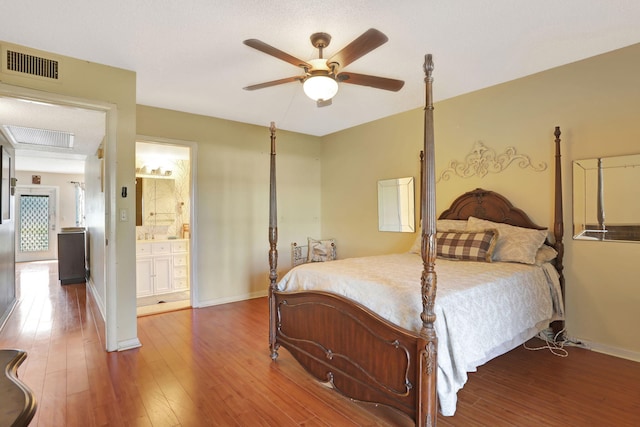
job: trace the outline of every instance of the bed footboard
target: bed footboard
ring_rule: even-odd
[[[273,296],[275,301],[276,339],[277,344],[287,349],[300,364],[319,381],[326,382],[345,396],[361,401],[384,404],[396,409],[416,420],[416,396],[420,396],[420,386],[425,382],[418,376],[421,371],[418,367],[420,349],[427,345],[419,335],[395,326],[364,307],[337,295],[320,292],[276,293]]]

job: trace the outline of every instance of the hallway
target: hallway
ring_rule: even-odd
[[[91,390],[89,386],[91,373],[105,363],[104,329],[97,326],[92,311],[97,307],[87,307],[86,302],[85,284],[58,285],[57,260],[16,264],[16,281],[19,292],[19,302],[0,335],[0,347],[27,350],[27,359],[19,369],[20,378],[35,394],[38,406],[32,425],[82,425],[87,419]],[[65,406],[72,404],[76,409],[67,413]]]

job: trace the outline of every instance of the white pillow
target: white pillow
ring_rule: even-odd
[[[545,244],[543,244],[538,250],[536,254],[535,261],[535,265],[541,265],[547,262],[550,262],[556,258],[558,254],[556,250],[552,247]]]
[[[334,239],[329,239],[319,240],[308,237],[308,251],[307,262],[319,262],[330,261],[336,259],[336,248]]]
[[[534,264],[536,260],[536,255],[538,250],[544,242],[547,235],[547,229],[539,230],[524,228],[502,223],[498,223],[469,216],[467,230],[481,230],[491,228],[496,228],[499,234],[497,243],[492,257],[494,261],[498,261],[517,262],[527,264]]]
[[[466,220],[441,219],[440,219],[436,223],[436,227],[437,231],[463,231],[467,229],[468,221]]]
[[[467,220],[440,219],[436,221],[436,231],[462,231],[466,230],[467,226]],[[409,251],[410,253],[414,253],[421,254],[421,230],[419,227],[417,235]]]

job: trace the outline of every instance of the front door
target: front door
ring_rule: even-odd
[[[15,207],[16,211],[16,262],[22,262],[57,259],[57,243],[56,239],[57,227],[57,189],[53,187],[16,187]]]

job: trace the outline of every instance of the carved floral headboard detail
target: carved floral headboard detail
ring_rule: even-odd
[[[492,149],[485,146],[482,142],[478,141],[474,145],[470,153],[467,154],[464,161],[453,160],[449,162],[448,167],[441,172],[438,177],[436,182],[445,181],[449,180],[453,175],[463,178],[469,178],[475,176],[482,178],[489,173],[500,173],[515,161],[521,169],[530,168],[537,172],[541,172],[547,169],[547,165],[544,161],[534,165],[529,156],[517,153],[515,147],[507,147],[504,153],[498,154]]]

